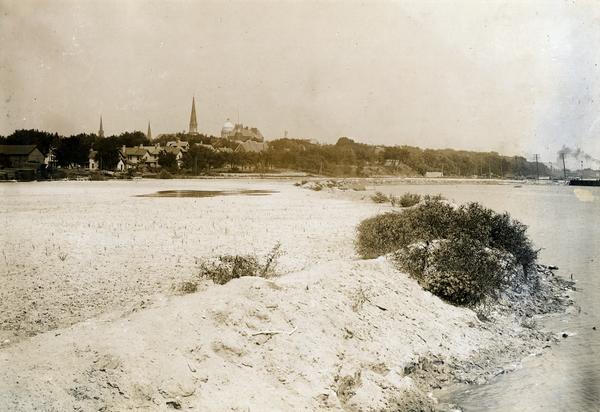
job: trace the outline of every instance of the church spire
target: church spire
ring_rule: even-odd
[[[147,137],[148,140],[152,140],[152,136],[150,122],[148,122]]]
[[[98,135],[99,138],[103,138],[104,136],[103,124],[102,120],[102,116],[100,116],[100,124],[99,128]]]
[[[193,97],[191,113],[189,127],[189,134],[197,134],[197,123],[195,105],[195,97]]]

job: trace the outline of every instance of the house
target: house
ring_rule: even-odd
[[[122,146],[120,153],[123,163],[125,169],[133,168],[139,166],[143,164],[143,158],[147,151],[146,150],[143,145],[134,147],[130,147]]]
[[[159,144],[152,146],[143,146],[143,145],[132,147],[123,146],[120,151],[120,159],[115,170],[122,171],[128,169],[144,167],[151,169],[155,169],[160,168],[159,157],[162,153],[170,153],[174,154],[179,167],[181,167],[183,162],[183,155],[184,151],[182,147],[176,146],[164,147]],[[181,142],[187,144],[189,142]]]
[[[177,161],[179,168],[182,164],[183,154],[185,145],[178,145],[163,147],[158,144],[154,146],[146,146],[142,147],[146,150],[146,154],[142,158],[144,165],[150,168],[156,168],[160,167],[158,161],[161,153],[170,153],[174,154]],[[188,144],[188,142],[180,142],[184,143]]]
[[[178,167],[182,168],[183,162],[183,155],[184,151],[179,147],[165,147],[164,150],[167,153],[173,153],[175,156],[177,161]]]
[[[57,166],[57,163],[55,153],[55,148],[51,147],[48,152],[45,156],[44,164],[48,165],[47,166],[52,168]]]
[[[159,168],[158,160],[160,153],[165,149],[158,144],[154,146],[140,146],[145,150],[145,154],[142,156],[141,161],[144,165],[150,168]]]
[[[99,162],[100,161],[96,160],[97,151],[90,149],[88,158],[89,160],[89,170],[98,170],[99,168]]]
[[[167,142],[166,147],[171,147],[178,148],[184,152],[188,150],[190,145],[188,141],[182,141],[179,139],[175,140],[177,141],[171,141]]]
[[[251,140],[247,140],[239,143],[234,152],[253,152],[257,153],[268,150],[268,142],[259,142]]]
[[[0,145],[0,167],[37,169],[45,164],[45,157],[39,149],[34,145]]]
[[[233,125],[228,118],[221,130],[221,137],[224,138],[235,141],[246,141],[251,140],[259,142],[263,142],[264,138],[260,131],[255,127],[247,127],[240,123]]]
[[[443,172],[435,171],[429,171],[431,172],[426,172],[425,175],[426,178],[439,178],[443,177]]]

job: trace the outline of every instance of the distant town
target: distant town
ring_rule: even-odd
[[[288,138],[286,131],[284,137],[267,142],[258,128],[227,119],[222,126],[220,137],[199,133],[194,97],[192,99],[188,132],[161,134],[153,137],[150,122],[145,133],[138,131],[105,137],[102,115],[99,120],[99,128],[97,134],[79,134],[67,137],[41,130],[18,130],[6,137],[0,136],[0,180],[26,180],[67,178],[104,179],[110,177],[129,178],[135,176],[153,177],[194,176],[219,173],[272,173],[299,172],[316,175],[346,177],[397,176],[420,176],[432,178],[449,177],[535,179],[599,178],[600,172],[589,167],[571,170],[564,165],[565,153],[578,160],[579,152],[563,148],[562,156],[563,168],[556,167],[551,163],[542,163],[537,157],[530,159],[520,156],[507,156],[492,152],[479,152],[449,149],[423,149],[407,145],[385,146],[363,144],[342,136],[335,144],[321,144],[313,139]]]

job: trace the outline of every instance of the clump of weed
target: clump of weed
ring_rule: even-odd
[[[203,262],[200,267],[200,277],[212,280],[214,283],[222,285],[233,279],[239,278],[243,276],[260,276],[260,266],[258,260],[255,256],[247,255],[220,255],[216,260]]]
[[[198,279],[211,279],[214,283],[222,285],[232,280],[244,276],[253,276],[266,278],[270,278],[277,275],[277,267],[278,259],[282,256],[281,243],[278,241],[268,254],[262,259],[254,255],[220,255],[215,258],[201,262]]]
[[[281,243],[278,241],[265,258],[265,262],[262,266],[261,273],[261,277],[266,277],[264,278],[272,277],[276,275],[276,268],[278,261],[278,259],[282,256],[283,252],[281,249]]]
[[[198,286],[197,282],[189,280],[181,283],[176,289],[179,293],[183,294],[187,294],[194,293],[198,290]]]
[[[397,205],[401,207],[410,207],[418,204],[421,200],[421,196],[417,194],[410,193],[406,193],[398,198],[394,198],[391,205],[395,206]]]
[[[381,203],[386,203],[390,201],[390,199],[388,196],[381,192],[377,191],[371,196],[371,200],[376,203],[383,204]]]

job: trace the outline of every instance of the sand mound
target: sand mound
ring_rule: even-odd
[[[214,410],[238,409],[263,410],[291,410],[325,408],[344,409],[386,408],[398,402],[399,394],[406,392],[408,398],[416,390],[410,377],[405,377],[405,367],[418,359],[418,354],[435,353],[466,358],[489,339],[489,332],[471,326],[479,322],[472,311],[447,305],[398,272],[384,259],[366,261],[339,261],[327,263],[271,281],[246,277],[221,286],[209,284],[200,292],[157,302],[154,306],[122,317],[100,318],[40,335],[3,350],[0,356],[0,404],[13,409],[51,409],[113,410],[131,408],[193,407]]]

